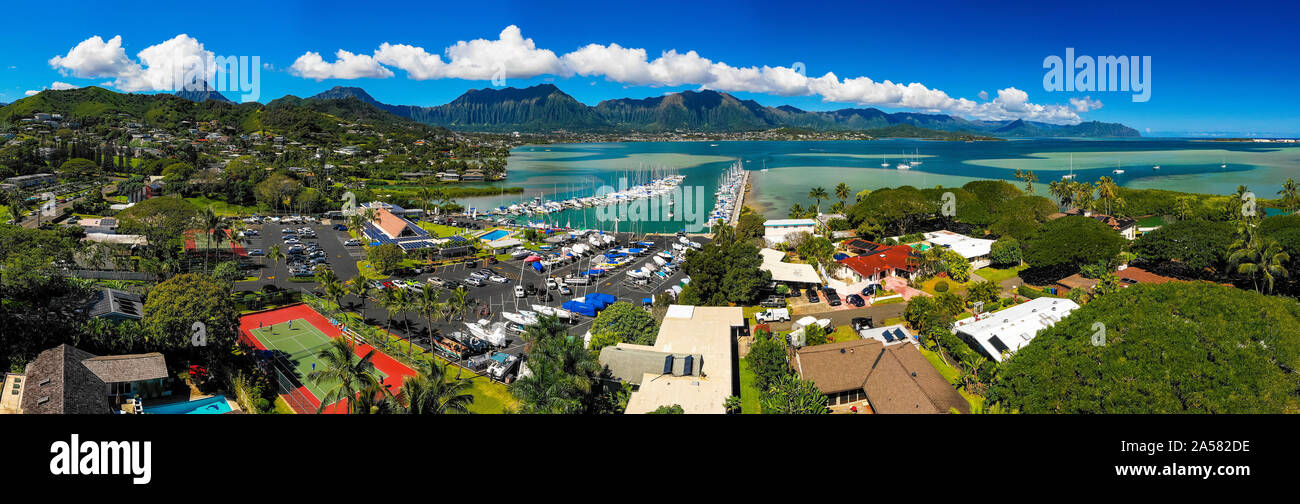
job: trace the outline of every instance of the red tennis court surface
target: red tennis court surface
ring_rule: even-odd
[[[296,319],[304,319],[330,338],[336,338],[342,335],[342,329],[332,324],[323,316],[307,305],[299,303],[294,305],[245,315],[240,318],[240,334],[241,340],[261,350],[268,349],[251,333],[252,329],[277,324]],[[368,344],[360,344],[353,349],[359,357],[363,357],[372,350],[376,351],[371,361],[378,370],[387,376],[383,380],[384,385],[394,394],[398,392],[406,376],[414,376],[417,372]],[[280,394],[296,412],[304,414],[314,414],[320,405],[320,400],[305,387],[299,386],[294,393],[307,399],[310,403],[311,410],[307,411],[287,394]],[[323,413],[347,413],[346,399],[325,407]]]
[[[242,257],[247,257],[247,252],[243,245],[235,239],[233,230],[227,229],[223,230],[227,237],[223,243],[223,247],[218,249],[219,252],[230,253]],[[187,230],[184,234],[184,245],[187,253],[194,253],[199,251],[197,236],[200,230]],[[205,248],[211,247],[210,239],[204,238]]]

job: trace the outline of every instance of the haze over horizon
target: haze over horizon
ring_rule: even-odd
[[[291,94],[305,98],[339,85],[360,87],[384,104],[432,106],[447,103],[468,90],[493,86],[492,77],[505,73],[505,86],[523,87],[550,82],[587,105],[618,98],[642,98],[685,90],[714,89],[769,106],[789,105],[812,111],[867,107],[995,120],[1021,119],[1057,123],[1096,121],[1124,123],[1149,136],[1300,136],[1300,103],[1289,86],[1299,72],[1292,66],[1277,64],[1300,39],[1286,24],[1300,12],[1296,6],[1262,7],[1240,6],[1225,12],[1206,7],[1112,4],[1093,7],[1089,18],[1069,17],[1054,8],[1028,4],[982,8],[953,3],[939,6],[947,15],[921,19],[909,6],[807,4],[796,10],[774,2],[724,4],[716,10],[727,16],[689,16],[694,4],[667,2],[649,10],[633,5],[575,2],[542,6],[508,0],[492,6],[410,4],[408,10],[356,11],[349,5],[295,3],[267,7],[251,15],[213,15],[214,22],[196,22],[190,12],[150,9],[151,23],[131,23],[131,14],[147,7],[121,6],[107,12],[63,12],[57,28],[15,29],[0,34],[0,102],[12,102],[36,91],[96,85],[123,92],[155,92],[159,77],[173,61],[185,55],[259,56],[262,64],[260,102]],[[1132,102],[1133,92],[1050,92],[1043,89],[1043,58],[1065,55],[1066,47],[1084,56],[1151,56],[1152,69],[1150,102]],[[40,6],[17,5],[8,9],[15,19],[37,16]],[[663,15],[661,23],[616,24],[606,19],[644,19]],[[402,21],[418,15],[418,26]]]

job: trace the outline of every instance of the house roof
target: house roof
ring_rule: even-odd
[[[110,412],[106,384],[93,372],[81,363],[85,360],[94,357],[94,355],[66,344],[63,344],[40,353],[26,368],[26,381],[23,394],[22,408],[25,414],[105,414]]]
[[[785,253],[769,248],[764,248],[759,251],[763,261],[760,269],[768,271],[772,274],[772,280],[781,282],[814,283],[821,284],[821,279],[816,270],[810,265],[789,263],[783,262]]]
[[[120,383],[164,378],[168,376],[165,360],[161,353],[150,353],[92,357],[82,361],[83,365],[106,383]]]
[[[740,307],[700,307],[681,305],[671,305],[663,320],[654,346],[619,344],[622,348],[642,351],[651,350],[665,354],[698,356],[700,364],[693,369],[693,375],[663,375],[663,361],[654,369],[642,375],[639,389],[631,394],[625,412],[630,414],[647,413],[661,406],[681,405],[686,413],[725,413],[724,400],[734,394],[732,373],[733,361],[733,329],[745,326],[743,311]],[[607,354],[602,350],[602,359]]]
[[[390,238],[396,238],[402,236],[410,222],[394,214],[388,209],[380,207],[375,209],[375,213],[377,226]]]
[[[912,252],[911,247],[903,245],[876,248],[871,253],[842,259],[839,262],[864,277],[874,277],[877,273],[891,269],[911,271],[912,267],[909,260]]]
[[[966,319],[958,322],[955,328],[955,332],[977,342],[980,348],[994,360],[1001,362],[1003,349],[1015,351],[1030,343],[1040,330],[1050,327],[1080,306],[1069,299],[1041,297],[1005,309],[978,320]]]
[[[1086,289],[1090,289],[1096,286],[1100,280],[1087,278],[1077,273],[1057,281],[1056,283],[1070,289],[1077,289],[1081,288]]]
[[[114,315],[137,320],[141,319],[144,312],[142,297],[131,293],[114,289],[105,288],[94,292],[89,302],[88,317],[95,318]]]
[[[1182,281],[1176,278],[1159,275],[1140,268],[1130,266],[1126,268],[1115,272],[1116,276],[1122,279],[1126,279],[1141,283],[1157,284]]]
[[[976,257],[988,256],[991,252],[991,247],[995,240],[975,238],[944,230],[924,233],[925,239],[932,244],[949,248],[968,260]]]
[[[803,378],[814,382],[822,393],[829,394],[861,389],[865,391],[873,410],[879,413],[946,413],[953,409],[963,412],[969,412],[969,405],[919,352],[913,344],[886,345],[874,339],[861,339],[800,348],[795,355],[794,366]]]
[[[676,354],[657,350],[652,347],[637,345],[610,345],[602,348],[598,360],[608,368],[614,377],[627,382],[640,385],[644,377],[669,375],[676,376],[699,376],[703,361],[703,356],[699,354]],[[691,363],[689,374],[685,368],[688,356]],[[665,369],[669,370],[666,374]]]

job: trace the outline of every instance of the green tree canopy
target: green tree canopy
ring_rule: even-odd
[[[235,329],[238,324],[234,302],[230,296],[228,284],[206,275],[196,274],[183,274],[172,277],[151,289],[145,303],[143,324],[152,343],[165,350],[209,350],[215,353],[224,352],[228,354],[235,342]],[[197,322],[204,323],[206,335],[206,347],[196,348],[192,346],[193,325]]]
[[[1175,222],[1145,234],[1133,243],[1132,250],[1138,257],[1153,261],[1175,261],[1196,269],[1212,268],[1216,270],[1222,269],[1226,259],[1227,249],[1233,240],[1234,229],[1230,223],[1194,219]]]
[[[658,324],[654,318],[644,310],[624,301],[619,301],[609,306],[596,317],[590,329],[593,335],[591,350],[595,352],[600,352],[596,342],[599,336],[603,346],[620,342],[625,342],[642,345],[653,345],[658,331]]]
[[[1099,297],[1037,335],[1033,342],[1004,363],[987,399],[1010,410],[1025,413],[1300,413],[1300,402],[1295,393],[1300,382],[1300,307],[1294,299],[1274,297],[1205,282],[1140,284]],[[1105,326],[1105,344],[1093,345],[1098,321]]]
[[[1061,267],[1076,269],[1081,265],[1101,261],[1108,261],[1117,255],[1126,242],[1124,238],[1108,226],[1092,219],[1080,216],[1067,216],[1049,222],[1036,234],[1024,242],[1024,261],[1034,268],[1048,268]]]

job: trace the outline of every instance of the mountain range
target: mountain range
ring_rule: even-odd
[[[677,92],[643,99],[626,98],[601,101],[595,107],[583,104],[550,83],[524,88],[489,88],[470,90],[447,104],[436,106],[392,105],[379,102],[361,88],[338,86],[313,96],[307,100],[330,100],[354,98],[402,117],[426,124],[471,131],[497,131],[546,132],[550,131],[656,133],[679,131],[724,133],[762,130],[785,127],[804,128],[821,131],[850,130],[876,130],[898,125],[907,125],[942,131],[1002,137],[1139,137],[1139,131],[1121,124],[1090,121],[1072,125],[1063,125],[1021,120],[991,121],[971,120],[949,115],[906,112],[888,113],[875,108],[849,108],[830,111],[807,111],[788,105],[770,107],[726,93],[709,90]]]

